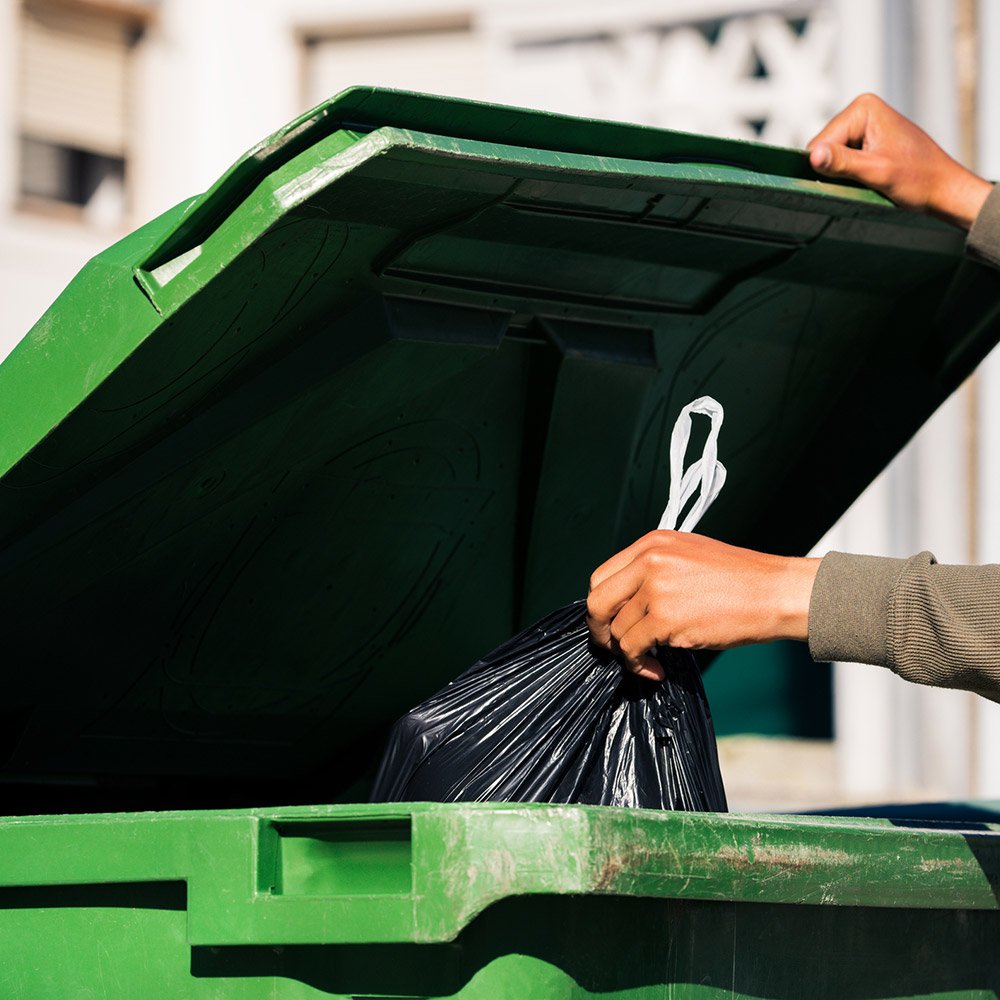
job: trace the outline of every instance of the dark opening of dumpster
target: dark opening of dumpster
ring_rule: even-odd
[[[550,614],[481,659],[440,691],[398,720],[391,731],[372,794],[372,801],[509,801],[575,803],[678,810],[725,811],[726,803],[712,720],[696,657],[689,651],[659,647],[655,653],[665,672],[664,681],[648,680],[625,671],[615,657],[589,640],[585,602],[579,601]],[[716,456],[724,410],[712,397],[701,397],[682,409],[671,436],[669,499],[658,528],[691,531],[725,483],[725,469]],[[704,414],[712,422],[701,457],[684,470],[693,414]]]

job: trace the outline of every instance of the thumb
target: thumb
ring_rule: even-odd
[[[838,144],[819,142],[809,152],[810,164],[816,172],[831,177],[844,178],[856,181],[870,187],[878,189],[884,179],[884,164],[882,158],[865,151]]]

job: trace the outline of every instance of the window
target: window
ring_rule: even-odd
[[[20,194],[23,207],[62,211],[102,225],[120,224],[125,212],[129,125],[128,114],[129,75],[132,52],[141,29],[141,8],[91,3],[86,0],[25,0],[21,12],[21,47],[19,91],[20,167]]]

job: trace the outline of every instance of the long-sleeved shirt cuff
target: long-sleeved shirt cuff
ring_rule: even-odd
[[[1000,268],[1000,185],[994,185],[993,189],[984,202],[971,228],[966,241],[966,252],[970,257]]]
[[[887,627],[891,598],[895,585],[906,564],[906,560],[831,552],[822,559],[809,600],[808,639],[810,654],[817,661],[845,661],[888,666]]]

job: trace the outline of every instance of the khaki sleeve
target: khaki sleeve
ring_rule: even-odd
[[[971,228],[966,241],[966,252],[972,258],[1000,268],[1000,185],[996,184],[984,203]]]
[[[939,565],[931,553],[925,552],[905,560],[831,553],[822,560],[812,594],[809,613],[809,648],[814,659],[872,663],[885,666],[914,683],[969,690],[1000,702],[1000,565],[964,566]]]

